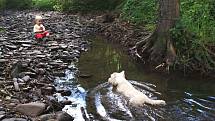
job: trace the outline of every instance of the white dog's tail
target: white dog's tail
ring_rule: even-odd
[[[153,105],[166,105],[166,102],[163,100],[156,100],[148,99],[150,100],[146,100],[145,103]]]

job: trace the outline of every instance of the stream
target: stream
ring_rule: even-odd
[[[72,92],[71,96],[64,97],[58,96],[59,101],[66,98],[72,101],[73,105],[66,105],[63,110],[75,117],[75,121],[90,120],[104,120],[119,121],[123,120],[130,121],[144,121],[169,120],[186,121],[215,120],[215,83],[210,80],[206,80],[197,78],[190,78],[177,75],[164,75],[150,72],[138,63],[131,60],[125,53],[118,49],[118,45],[110,44],[98,37],[91,39],[92,43],[91,47],[88,52],[83,53],[78,63],[71,63],[71,69],[66,71],[66,76],[63,78],[56,78],[56,83],[59,88],[69,88]],[[155,106],[145,105],[142,107],[135,107],[128,105],[128,101],[122,96],[112,90],[112,86],[107,83],[107,79],[109,78],[110,74],[117,71],[117,73],[121,71],[125,69],[126,77],[135,88],[143,92],[152,99],[162,99],[167,102],[167,106]],[[80,72],[81,77],[77,77],[77,72]]]
[[[215,85],[214,80],[202,78],[198,75],[193,75],[189,78],[179,74],[161,74],[152,72],[144,66],[132,60],[126,53],[122,51],[122,47],[115,44],[111,44],[98,37],[90,39],[91,45],[86,53],[88,43],[82,37],[84,33],[90,34],[95,25],[82,24],[78,15],[66,15],[55,12],[49,12],[43,13],[44,18],[50,18],[46,20],[47,26],[54,34],[46,44],[35,41],[32,36],[32,23],[34,15],[39,14],[38,12],[16,12],[8,11],[2,17],[0,25],[5,29],[0,35],[0,82],[2,83],[0,86],[0,111],[1,112],[0,119],[10,120],[8,118],[21,117],[14,112],[10,113],[8,109],[15,109],[15,106],[37,101],[42,102],[52,107],[52,105],[48,104],[49,100],[44,98],[48,95],[53,95],[57,98],[59,102],[67,100],[71,101],[72,105],[66,105],[62,110],[73,116],[75,121],[93,120],[100,121],[155,121],[159,120],[172,121],[200,121],[204,120],[211,121],[215,120]],[[129,105],[128,101],[121,95],[112,90],[112,86],[106,82],[112,72],[119,72],[124,70],[126,77],[135,88],[144,93],[149,97],[153,99],[161,99],[167,102],[167,106],[157,106],[145,105],[141,107],[136,107]],[[53,92],[53,79],[56,90],[70,90],[68,96],[61,96],[60,92]],[[16,80],[6,80],[10,75]],[[24,81],[25,76],[32,77]],[[80,59],[77,58],[82,51]],[[39,94],[42,89],[44,94]],[[6,110],[1,107],[6,105]],[[7,100],[2,103],[2,99]],[[25,117],[23,120],[27,120]]]

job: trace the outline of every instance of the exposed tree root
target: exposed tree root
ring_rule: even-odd
[[[132,55],[137,57],[145,62],[146,60],[156,64],[155,69],[157,69],[161,67],[166,67],[166,68],[169,72],[169,66],[171,66],[174,62],[176,58],[176,53],[172,43],[168,37],[166,36],[164,36],[160,38],[158,38],[158,35],[156,31],[152,33],[144,39],[136,43],[135,46],[131,48],[132,54]]]

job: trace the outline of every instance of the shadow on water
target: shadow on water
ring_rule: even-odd
[[[143,68],[140,64],[131,61],[127,55],[120,50],[120,48],[115,45],[106,43],[106,42],[98,38],[92,40],[92,46],[87,53],[83,53],[79,61],[78,65],[75,65],[81,73],[80,75],[89,75],[89,78],[76,78],[75,73],[77,71],[67,71],[67,77],[58,79],[58,87],[69,88],[73,93],[66,98],[73,101],[75,105],[68,105],[63,109],[75,117],[77,121],[89,119],[90,120],[116,120],[137,121],[172,120],[186,121],[188,120],[192,121],[205,120],[215,120],[215,83],[212,81],[201,79],[186,78],[179,75],[164,75],[152,73]],[[156,99],[162,99],[167,102],[167,106],[155,106],[145,105],[142,107],[134,107],[128,104],[127,100],[119,94],[113,91],[111,86],[106,82],[112,72],[125,70],[127,79],[133,79],[129,81],[137,89],[141,91],[151,98]],[[59,99],[64,98],[59,96]]]

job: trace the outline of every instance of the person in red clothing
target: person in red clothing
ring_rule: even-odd
[[[34,35],[36,39],[42,39],[48,36],[49,36],[49,32],[45,30],[45,28],[42,23],[42,17],[40,16],[36,16],[35,19],[35,24],[33,30],[33,31],[35,35]]]

